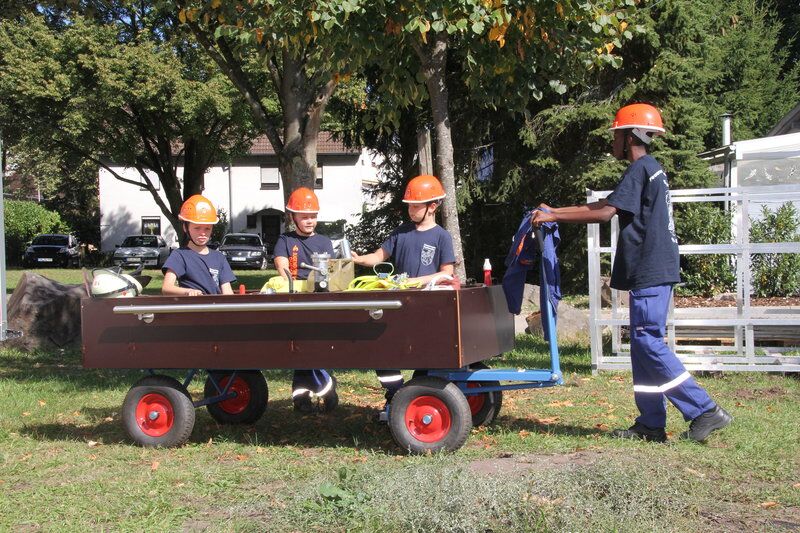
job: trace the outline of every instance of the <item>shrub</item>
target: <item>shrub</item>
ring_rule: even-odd
[[[752,294],[759,297],[792,296],[800,294],[800,254],[754,254],[751,259]],[[797,209],[792,202],[787,202],[773,212],[766,206],[762,206],[761,219],[751,219],[750,241],[754,243],[795,242],[800,241],[798,230],[800,226],[800,220]]]
[[[4,200],[5,220],[6,253],[8,262],[14,264],[21,262],[22,256],[26,246],[36,235],[44,233],[68,233],[70,229],[57,212],[48,210],[36,202],[16,200]]]
[[[679,293],[709,296],[715,294],[734,291],[736,284],[735,268],[732,264],[730,256],[717,254],[703,254],[701,255],[684,255],[681,259],[681,277],[685,285],[679,289]],[[681,209],[675,211],[676,230],[680,244],[728,244],[732,241],[730,213],[714,205],[692,204],[684,204]]]

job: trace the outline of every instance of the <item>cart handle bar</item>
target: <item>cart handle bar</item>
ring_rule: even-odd
[[[398,300],[372,301],[355,300],[354,301],[292,302],[231,303],[189,304],[142,305],[114,306],[112,311],[116,314],[140,314],[177,313],[237,312],[270,311],[315,311],[338,310],[354,310],[377,311],[381,312],[385,309],[398,309],[402,307],[402,302]]]

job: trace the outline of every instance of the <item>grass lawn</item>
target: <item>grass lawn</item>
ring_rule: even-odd
[[[132,371],[83,370],[78,351],[27,353],[0,349],[0,531],[34,530],[195,531],[388,531],[791,531],[800,527],[800,378],[779,375],[735,373],[698,379],[735,418],[734,424],[702,445],[677,439],[686,426],[672,407],[669,412],[669,445],[613,440],[606,435],[611,428],[631,425],[635,414],[629,373],[591,375],[587,345],[561,346],[566,386],[549,389],[506,392],[499,420],[490,428],[476,428],[460,452],[426,457],[405,457],[392,441],[388,427],[372,419],[384,402],[374,372],[338,371],[340,405],[336,411],[324,416],[295,414],[290,403],[290,371],[266,371],[271,400],[265,416],[252,427],[220,426],[201,408],[189,444],[177,449],[145,449],[131,444],[121,425],[119,413],[125,394],[141,373]],[[515,350],[489,363],[493,366],[541,368],[547,365],[547,346],[539,337],[519,336]],[[237,272],[249,288],[257,289],[270,272]],[[37,271],[65,282],[80,282],[80,271]],[[202,395],[203,380],[198,376],[189,389],[196,398]],[[13,288],[20,275],[11,270],[8,284]],[[158,275],[147,289],[158,293]]]

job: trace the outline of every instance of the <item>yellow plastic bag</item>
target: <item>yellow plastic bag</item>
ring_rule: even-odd
[[[281,276],[274,276],[269,279],[262,287],[260,291],[262,293],[267,293],[269,289],[277,293],[289,293],[289,281]],[[306,292],[306,280],[294,280],[293,285],[294,292]]]

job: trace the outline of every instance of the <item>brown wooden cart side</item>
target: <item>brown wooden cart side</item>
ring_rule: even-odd
[[[88,368],[199,368],[214,369],[243,368],[455,368],[494,356],[513,348],[513,319],[506,309],[501,287],[475,287],[454,291],[385,291],[267,295],[254,294],[227,296],[179,297],[149,296],[127,299],[83,299],[82,304],[83,365]],[[357,301],[401,302],[400,309],[384,309],[382,317],[374,320],[366,310],[303,310],[167,313],[156,312],[150,324],[133,314],[121,314],[113,310],[131,306],[256,304],[284,302],[310,304]]]

